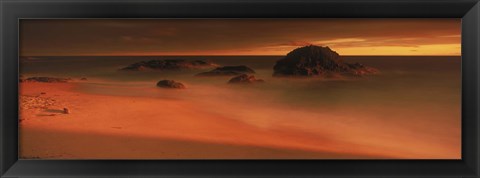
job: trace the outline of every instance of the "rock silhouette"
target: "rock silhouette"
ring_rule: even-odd
[[[32,77],[28,78],[22,81],[25,82],[37,82],[54,83],[63,83],[67,82],[72,79],[65,78],[61,78],[47,77]]]
[[[185,86],[185,85],[179,82],[177,82],[173,80],[162,80],[156,83],[158,84],[156,84],[158,87],[165,88],[183,89],[187,88]]]
[[[283,58],[277,61],[274,67],[274,71],[273,76],[318,76],[329,77],[341,75],[342,76],[360,76],[378,73],[378,70],[370,67],[365,66],[359,63],[350,64],[343,61],[338,53],[332,50],[328,47],[310,45],[304,47],[298,48],[290,52]]]
[[[241,74],[241,75],[234,77],[231,79],[230,79],[228,83],[233,84],[248,84],[253,83],[264,82],[264,80],[260,79],[256,79],[253,75]]]
[[[213,63],[200,60],[194,60],[190,61],[190,60],[173,59],[171,60],[157,60],[143,61],[136,63],[131,64],[128,66],[121,69],[119,70],[129,71],[133,71],[154,70],[172,70],[193,69],[200,69],[214,67],[219,66]]]
[[[244,74],[252,74],[256,72],[249,67],[242,65],[239,66],[230,66],[218,67],[215,69],[207,72],[203,72],[196,75],[197,76],[234,76]]]

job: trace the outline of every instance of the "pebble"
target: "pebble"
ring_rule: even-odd
[[[69,114],[70,112],[68,108],[64,108],[63,110],[64,114]]]

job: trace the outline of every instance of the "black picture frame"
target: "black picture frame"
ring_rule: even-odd
[[[173,177],[342,177],[475,177],[480,176],[479,142],[479,107],[480,13],[480,4],[478,0],[304,0],[297,1],[291,0],[197,0],[139,0],[13,0],[0,0],[1,40],[0,47],[0,101],[0,177],[94,177],[117,176],[132,177],[136,176]],[[84,160],[18,160],[18,21],[22,18],[334,18],[462,18],[462,160],[280,160],[276,161],[270,160]]]

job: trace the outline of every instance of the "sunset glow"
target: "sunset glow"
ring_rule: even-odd
[[[76,20],[72,21],[60,20],[21,20],[21,56],[118,56],[131,55],[135,56],[160,55],[283,55],[296,48],[310,44],[331,47],[343,55],[407,55],[458,56],[461,52],[461,19],[274,19],[204,19],[200,20],[184,19],[170,19],[156,20]]]

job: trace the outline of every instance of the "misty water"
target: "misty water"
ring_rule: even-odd
[[[352,63],[356,62],[379,69],[380,74],[371,76],[337,79],[305,78],[280,78],[272,76],[274,63],[282,56],[233,56],[177,57],[111,57],[31,57],[21,60],[20,65],[21,74],[25,77],[43,76],[71,78],[78,83],[77,91],[101,95],[130,96],[182,100],[196,103],[205,110],[224,115],[261,127],[267,128],[274,123],[285,122],[313,133],[320,129],[337,128],[341,130],[351,130],[355,128],[368,128],[361,131],[351,131],[356,134],[372,131],[364,136],[373,137],[383,134],[387,138],[397,139],[397,135],[408,135],[408,138],[419,138],[419,143],[429,139],[433,148],[446,144],[460,144],[461,72],[461,57],[425,57],[381,56],[343,57],[344,61]],[[135,62],[153,59],[179,59],[192,60],[203,59],[222,65],[245,65],[255,70],[255,77],[266,82],[249,85],[238,85],[226,84],[231,77],[194,77],[195,74],[211,69],[171,71],[119,71],[119,69]],[[184,83],[188,89],[182,90],[163,89],[156,87],[156,81],[170,79]],[[87,77],[88,81],[80,81],[81,77]],[[334,130],[328,134],[336,134]]]
[[[461,78],[460,57],[344,57],[344,60],[351,63],[356,62],[379,69],[381,73],[377,75],[358,78],[332,79],[307,78],[303,79],[297,79],[272,77],[274,63],[282,56],[243,56],[233,57],[212,56],[208,57],[32,57],[22,60],[20,67],[21,73],[24,77],[37,76],[66,77],[74,79],[85,77],[90,79],[82,84],[86,91],[99,92],[103,94],[160,97],[174,97],[168,91],[163,95],[161,90],[151,92],[143,91],[136,91],[135,88],[154,88],[157,81],[164,79],[172,79],[186,84],[189,89],[193,90],[198,87],[207,87],[227,89],[236,91],[240,94],[244,92],[258,92],[259,96],[266,95],[275,95],[275,102],[286,102],[292,105],[301,105],[319,107],[330,107],[335,108],[344,105],[354,105],[358,107],[365,107],[370,104],[389,105],[395,105],[402,107],[430,104],[448,108],[452,104],[459,104],[461,85]],[[184,59],[189,60],[204,59],[222,65],[246,65],[256,71],[255,77],[266,81],[266,83],[247,86],[231,86],[226,83],[232,77],[194,77],[195,74],[211,69],[172,71],[119,71],[119,69],[135,62],[154,59]],[[175,95],[183,95],[175,91]],[[100,89],[105,86],[105,91]],[[188,93],[188,90],[180,92]]]

